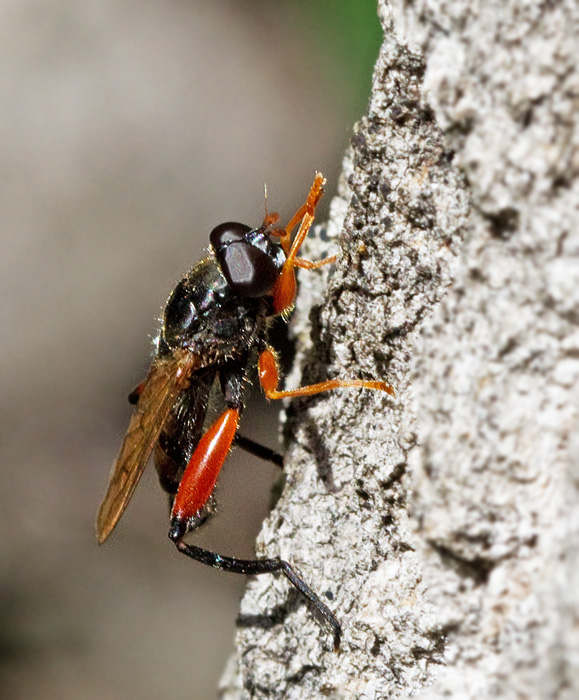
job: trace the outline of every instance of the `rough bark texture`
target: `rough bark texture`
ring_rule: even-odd
[[[396,389],[396,399],[375,392],[345,390],[290,404],[286,431],[290,436],[286,461],[286,481],[282,496],[260,535],[257,554],[278,555],[295,564],[315,590],[326,595],[344,627],[341,654],[332,653],[330,634],[281,578],[260,577],[252,582],[242,604],[238,637],[239,657],[233,660],[222,686],[223,698],[252,697],[315,698],[342,692],[348,697],[386,697],[398,688],[407,692],[421,688],[442,658],[444,639],[425,590],[408,519],[409,455],[417,446],[415,415],[409,387],[410,353],[424,322],[449,285],[465,224],[467,197],[420,87],[424,72],[424,60],[395,33],[388,11],[383,14],[386,37],[375,72],[369,115],[357,125],[329,225],[307,253],[319,258],[340,233],[341,258],[324,292],[323,306],[314,306],[308,318],[307,307],[319,299],[317,273],[301,274],[302,287],[295,331],[303,341],[302,384],[329,376],[387,378]]]
[[[340,233],[341,258],[324,291],[314,274],[303,284],[295,328],[302,345],[303,383],[334,375],[387,378],[396,387],[396,399],[367,392],[339,392],[290,405],[286,432],[289,438],[285,488],[259,539],[258,554],[279,555],[296,564],[317,592],[331,591],[330,604],[344,624],[342,653],[332,654],[329,634],[281,579],[266,576],[252,582],[242,604],[237,649],[222,683],[223,698],[393,698],[416,694],[423,698],[579,698],[578,438],[573,434],[579,408],[579,284],[577,108],[579,82],[575,69],[579,32],[577,3],[488,2],[476,7],[466,0],[398,2],[393,7],[379,3],[386,37],[376,68],[369,114],[357,125],[330,221],[310,254],[322,255]],[[468,214],[467,181],[474,209],[465,246],[460,249]],[[309,327],[303,320],[311,306]]]
[[[454,284],[415,350],[413,387],[416,395],[421,449],[416,458],[413,513],[419,526],[423,572],[430,596],[448,636],[447,667],[424,698],[579,698],[578,459],[577,427],[579,360],[579,201],[577,148],[579,8],[576,2],[418,2],[397,2],[400,17],[409,21],[405,31],[421,44],[428,66],[423,87],[470,184],[473,206],[472,226]]]

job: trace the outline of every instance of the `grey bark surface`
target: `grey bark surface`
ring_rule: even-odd
[[[379,3],[385,38],[375,70],[369,113],[357,124],[329,221],[311,243],[310,257],[321,257],[339,243],[341,256],[332,275],[304,274],[293,328],[301,345],[293,385],[331,376],[385,378],[396,388],[396,397],[343,390],[291,404],[286,412],[286,481],[282,495],[260,535],[257,554],[282,557],[292,562],[339,616],[344,628],[341,654],[332,654],[330,634],[280,577],[257,577],[242,600],[237,646],[221,685],[222,698],[394,698],[579,698],[577,446],[579,351],[579,265],[576,119],[579,83],[575,70],[579,17],[576,3],[486,3],[479,8],[463,0]]]
[[[473,207],[472,228],[462,252],[455,283],[415,348],[413,387],[416,395],[421,450],[416,453],[413,515],[419,525],[422,567],[429,595],[447,635],[446,669],[422,698],[579,698],[579,554],[578,485],[579,269],[578,106],[579,7],[576,2],[419,2],[397,2],[399,25],[421,45],[428,65],[423,86],[471,187]]]

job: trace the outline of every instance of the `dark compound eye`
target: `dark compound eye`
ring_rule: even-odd
[[[248,234],[253,232],[251,228],[240,223],[228,222],[215,227],[210,235],[210,241],[222,271],[228,283],[237,294],[247,297],[256,298],[266,295],[272,288],[279,274],[279,265],[277,260],[250,241]]]
[[[228,245],[233,242],[240,242],[245,240],[245,235],[252,230],[249,226],[240,223],[232,222],[226,222],[215,227],[210,234],[210,242],[215,251],[217,252],[223,247]]]

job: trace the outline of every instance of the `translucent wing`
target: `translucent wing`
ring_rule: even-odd
[[[106,494],[98,512],[96,527],[98,544],[103,543],[117,524],[127,505],[143,472],[153,448],[160,435],[165,420],[179,393],[188,386],[190,375],[200,364],[198,356],[181,349],[168,358],[161,358],[154,361],[142,386],[138,402],[113,469]]]

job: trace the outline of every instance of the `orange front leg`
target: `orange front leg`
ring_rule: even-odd
[[[337,261],[337,255],[334,255],[327,258],[321,260],[315,261],[310,261],[306,259],[302,258],[294,258],[294,267],[310,270],[319,268]]]
[[[386,383],[381,381],[353,380],[344,380],[334,379],[303,387],[292,390],[278,391],[279,379],[279,371],[275,354],[270,348],[266,348],[259,356],[258,365],[259,381],[268,399],[279,399],[313,395],[341,387],[360,388],[383,391],[394,396],[394,389]]]
[[[182,536],[186,533],[188,521],[200,513],[212,494],[218,476],[226,458],[237,430],[239,418],[239,409],[228,409],[217,419],[200,440],[188,464],[180,483],[175,497],[171,514],[171,532]]]
[[[311,269],[334,261],[330,258],[319,263],[311,263],[297,257],[298,252],[314,221],[315,209],[323,194],[323,188],[326,181],[321,173],[317,172],[306,201],[294,215],[284,230],[272,231],[273,234],[280,236],[282,247],[287,256],[279,277],[273,289],[273,305],[276,315],[291,310],[295,300],[297,286],[295,276],[295,267],[307,267]],[[301,222],[295,237],[292,242],[291,235],[292,231],[299,222]]]
[[[291,238],[293,229],[302,221],[307,213],[313,219],[316,207],[322,197],[326,180],[321,173],[316,173],[314,181],[309,192],[305,203],[297,210],[284,229],[275,229],[272,234],[280,237],[281,244],[286,256],[290,257],[290,252],[292,247],[297,244],[297,250],[300,246],[307,234],[307,230],[301,234],[301,241],[299,231],[294,240],[293,245]],[[298,253],[296,249],[294,256]],[[266,212],[266,221],[268,216]]]

